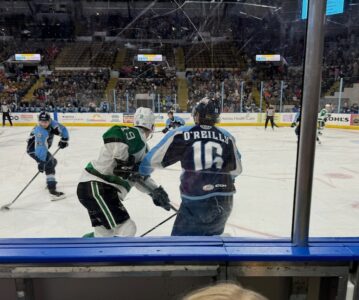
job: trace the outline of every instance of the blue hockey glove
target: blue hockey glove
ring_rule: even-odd
[[[159,188],[154,189],[150,195],[152,198],[154,204],[163,208],[168,211],[171,209],[170,201],[167,193],[166,192],[162,187],[162,186],[157,187]]]

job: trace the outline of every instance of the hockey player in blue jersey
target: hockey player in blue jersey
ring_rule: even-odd
[[[299,139],[300,125],[301,115],[301,111],[299,106],[299,110],[295,115],[293,121],[291,125],[292,128],[295,127],[295,134],[297,135],[298,141]]]
[[[68,146],[69,136],[68,131],[65,126],[51,119],[50,115],[46,112],[40,112],[38,119],[38,125],[34,127],[27,142],[27,152],[37,163],[39,172],[45,172],[47,187],[54,201],[64,198],[64,193],[57,191],[56,188],[55,169],[57,161],[48,150],[52,146],[54,135],[59,135],[61,138],[57,146],[62,149]]]
[[[169,111],[168,114],[168,118],[166,121],[166,126],[162,131],[165,135],[171,128],[175,128],[174,129],[185,125],[185,121],[181,118],[177,116],[174,116],[174,115],[173,111]]]
[[[168,133],[145,157],[140,166],[139,171],[142,176],[149,176],[155,168],[164,168],[177,162],[181,162],[182,170],[180,190],[182,201],[172,231],[172,236],[200,236],[219,235],[223,233],[226,222],[232,210],[233,196],[235,192],[234,178],[242,172],[241,159],[234,137],[225,130],[214,126],[218,122],[220,113],[219,104],[215,101],[204,98],[194,108],[193,114],[195,125],[191,126],[182,126]]]

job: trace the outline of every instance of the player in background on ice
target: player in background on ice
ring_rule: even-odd
[[[10,113],[11,111],[10,107],[5,100],[1,106],[1,111],[3,115],[2,116],[2,124],[3,128],[5,126],[5,122],[6,118],[7,118],[11,126],[13,126],[11,119]]]
[[[55,168],[57,164],[57,160],[52,155],[49,150],[53,142],[54,135],[59,135],[61,138],[57,146],[62,149],[68,147],[69,133],[65,126],[51,119],[50,114],[46,112],[40,112],[38,119],[38,125],[34,127],[27,142],[27,152],[37,163],[39,172],[45,172],[47,187],[54,201],[64,198],[64,193],[56,190]]]
[[[180,190],[182,201],[172,231],[172,236],[200,236],[219,235],[223,233],[226,222],[232,210],[233,200],[233,194],[235,193],[234,178],[242,172],[241,155],[237,149],[234,137],[225,130],[215,126],[219,121],[220,110],[218,102],[204,98],[194,107],[193,116],[196,125],[190,126],[182,126],[170,132],[146,155],[140,166],[139,171],[141,175],[148,176],[157,168],[165,168],[177,162],[181,163],[182,169]]]
[[[174,129],[185,125],[185,121],[181,118],[177,116],[174,116],[174,115],[173,111],[169,111],[168,114],[168,118],[166,121],[166,126],[162,131],[165,135],[171,128],[175,128]]]
[[[295,127],[295,134],[297,135],[298,143],[299,141],[300,131],[301,115],[301,108],[296,114],[295,116],[292,124],[291,127]],[[321,144],[321,143],[317,133],[316,140],[319,143],[317,144]],[[317,132],[318,134],[318,131]]]
[[[275,123],[274,121],[275,109],[273,106],[269,105],[268,106],[266,109],[266,113],[265,128],[266,131],[268,123],[270,121],[272,129],[273,130],[274,130],[274,126],[277,127],[278,127]]]
[[[326,104],[324,108],[319,112],[318,117],[318,134],[321,135],[322,135],[322,130],[324,129],[325,125],[325,124],[327,120],[330,116],[331,109],[331,105],[330,104]]]
[[[154,127],[155,117],[151,109],[141,107],[136,110],[134,117],[134,127],[120,126],[113,126],[103,134],[103,145],[99,155],[98,159],[91,161],[84,170],[77,188],[77,193],[79,200],[88,211],[94,232],[86,235],[86,237],[134,236],[136,232],[136,224],[130,217],[122,202],[130,190],[134,185],[139,190],[150,195],[155,205],[170,211],[170,205],[168,196],[162,187],[157,185],[150,177],[144,179],[147,186],[150,187],[151,192],[144,189],[141,185],[137,184],[132,175],[137,173],[139,164],[148,151],[147,140],[152,134]]]

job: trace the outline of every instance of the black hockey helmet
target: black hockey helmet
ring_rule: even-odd
[[[50,121],[51,119],[51,118],[50,114],[44,111],[41,111],[38,117],[39,122],[40,121]]]
[[[209,98],[202,98],[204,99],[200,100],[193,109],[192,114],[194,118],[198,113],[199,118],[198,123],[200,124],[213,126],[214,124],[219,122],[220,112],[220,106],[218,101],[207,99]]]

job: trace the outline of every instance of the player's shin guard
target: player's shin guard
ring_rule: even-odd
[[[103,226],[96,226],[94,229],[94,236],[97,237],[110,237],[119,236],[126,237],[135,236],[137,230],[136,225],[134,221],[130,219],[129,219],[124,222],[120,224],[113,228],[109,229]]]
[[[56,190],[56,186],[57,182],[56,183],[55,175],[51,174],[47,175],[46,177],[47,189],[48,187],[49,191]]]

